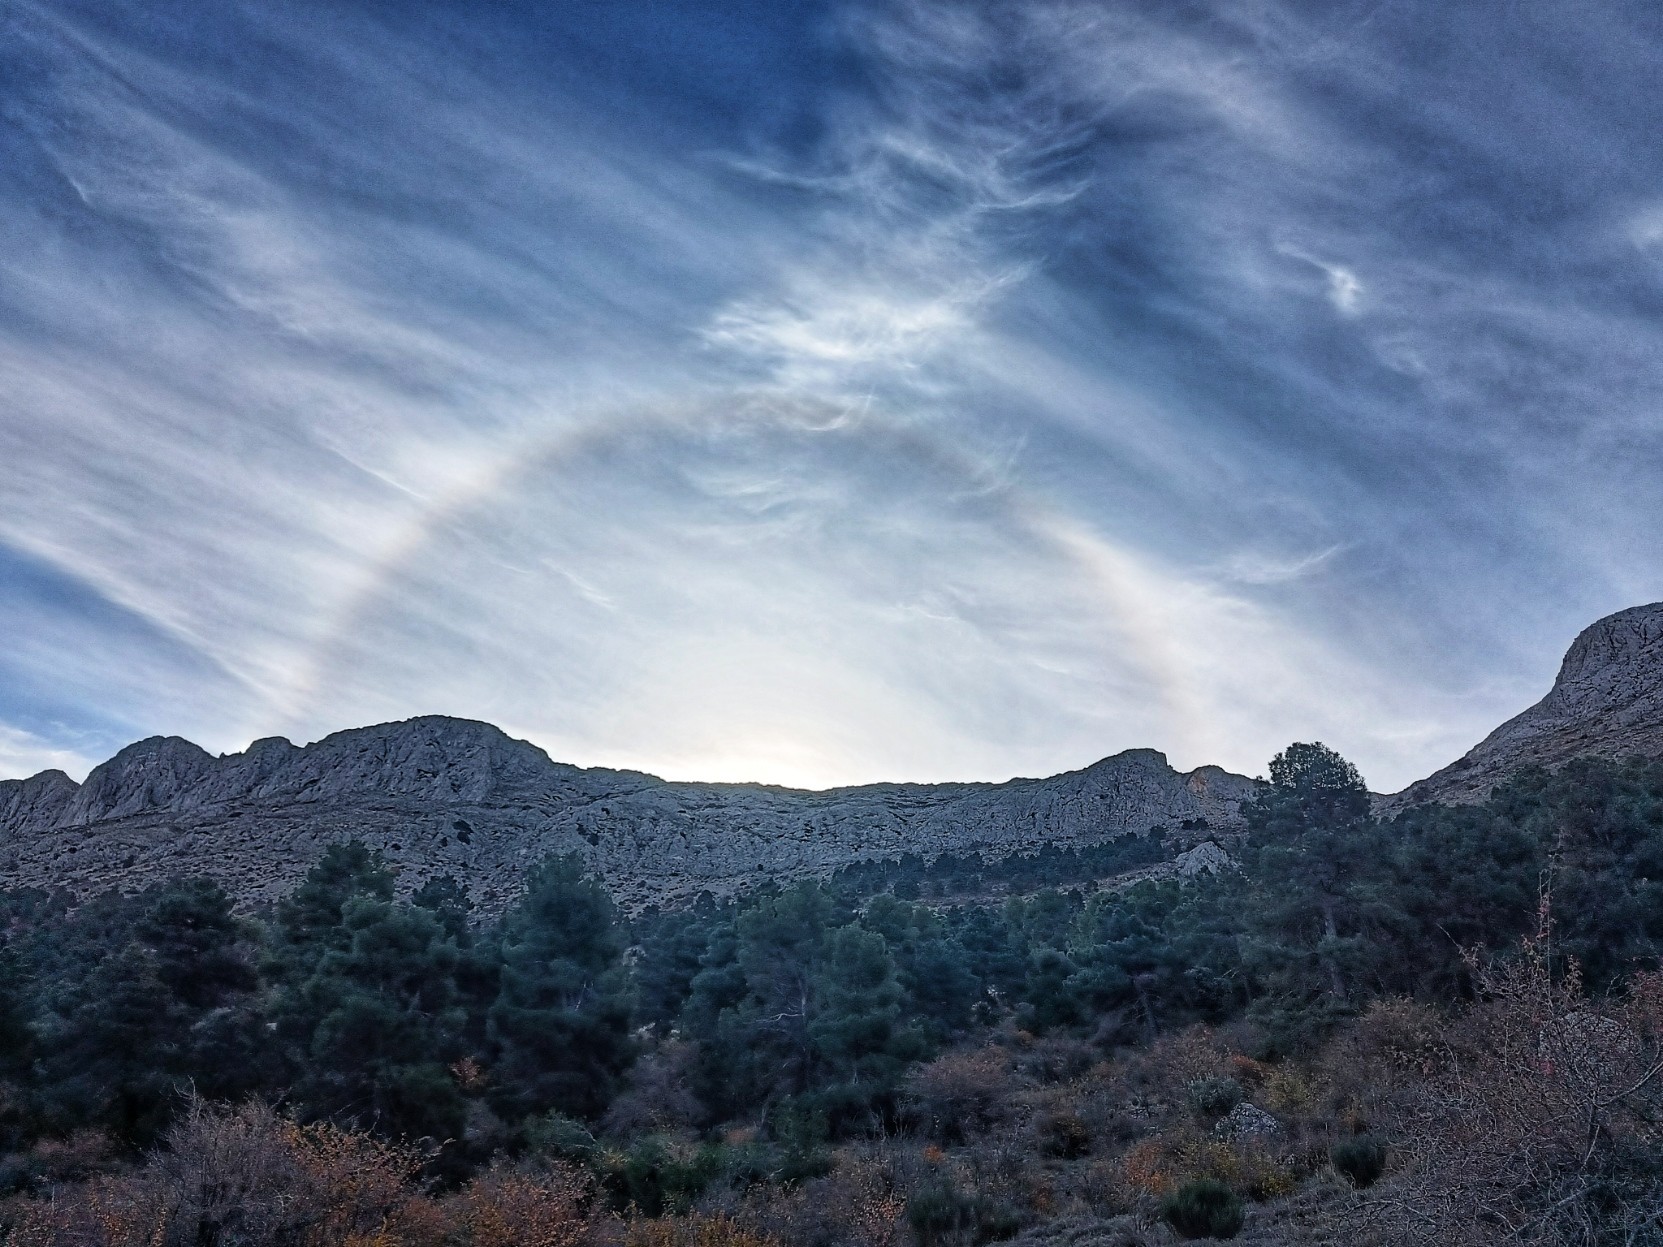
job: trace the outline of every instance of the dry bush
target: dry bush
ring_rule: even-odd
[[[914,1069],[905,1087],[929,1135],[944,1141],[957,1141],[984,1133],[1013,1116],[1013,1099],[1021,1088],[1005,1051],[995,1046],[949,1052]]]
[[[591,1192],[588,1180],[571,1167],[557,1166],[534,1172],[496,1164],[441,1204],[448,1236],[445,1241],[461,1247],[577,1247],[589,1240],[592,1224],[587,1210]]]
[[[1042,1085],[1057,1083],[1080,1077],[1100,1059],[1100,1053],[1094,1045],[1061,1032],[1053,1032],[1037,1039],[1020,1031],[1012,1053],[1015,1071],[1020,1077]]]
[[[1483,1001],[1448,1032],[1453,1056],[1446,1067],[1401,1105],[1398,1124],[1401,1147],[1410,1155],[1411,1171],[1376,1201],[1379,1216],[1400,1218],[1421,1241],[1458,1243],[1498,1240],[1548,1244],[1663,1241],[1663,987],[1663,976],[1637,974],[1625,999],[1604,1005],[1587,998],[1574,965],[1555,974],[1544,919],[1541,931],[1507,964],[1468,959]]]
[[[1084,1156],[1091,1150],[1092,1137],[1089,1125],[1081,1115],[1069,1107],[1060,1106],[1046,1111],[1036,1117],[1031,1126],[1033,1145],[1044,1155],[1062,1160],[1076,1159]]]
[[[311,1211],[316,1191],[298,1151],[295,1128],[263,1104],[251,1103],[229,1109],[213,1108],[196,1099],[166,1136],[164,1148],[143,1171],[166,1196],[169,1221],[179,1241],[209,1241],[229,1235],[274,1239],[298,1225]]]
[[[696,1054],[692,1045],[679,1040],[669,1040],[639,1059],[631,1068],[626,1086],[607,1109],[603,1124],[607,1133],[626,1137],[674,1130],[690,1126],[704,1119],[707,1111],[689,1089],[689,1079]]]
[[[1148,1106],[1134,1098],[1125,1098],[1093,1085],[1084,1090],[1077,1100],[1075,1111],[1085,1126],[1095,1150],[1118,1150],[1148,1135],[1151,1129],[1152,1118]]]
[[[300,1247],[369,1247],[415,1196],[409,1184],[424,1158],[415,1151],[326,1125],[298,1127],[259,1103],[223,1109],[192,1100],[182,1118],[167,1132],[164,1148],[136,1172],[59,1189],[27,1217],[12,1241],[18,1247],[33,1244],[30,1233],[45,1233],[38,1241],[74,1247],[121,1247],[142,1242],[147,1247],[194,1247],[199,1243],[296,1244]]]
[[[1240,1053],[1232,1052],[1228,1059],[1229,1076],[1250,1091],[1260,1086],[1271,1071],[1272,1067],[1263,1062]]]
[[[7,1247],[170,1247],[181,1240],[170,1235],[165,1208],[158,1203],[159,1192],[151,1185],[101,1175],[81,1185],[67,1199],[56,1192],[46,1199],[23,1201],[16,1206]]]
[[[294,1127],[260,1104],[217,1110],[194,1100],[166,1136],[166,1148],[139,1171],[55,1188],[48,1199],[27,1203],[10,1242],[15,1247],[56,1243],[71,1247],[124,1247],[128,1244],[169,1247],[226,1241],[270,1243],[297,1241],[311,1211],[313,1190],[297,1152]]]
[[[1127,1060],[1127,1076],[1164,1104],[1177,1106],[1185,1102],[1186,1088],[1191,1084],[1202,1080],[1229,1076],[1232,1072],[1230,1054],[1211,1028],[1199,1024],[1160,1037],[1145,1051]]]
[[[1310,1072],[1292,1063],[1280,1063],[1269,1067],[1261,1086],[1257,1091],[1256,1105],[1283,1119],[1303,1119],[1319,1112],[1324,1098],[1324,1087]]]
[[[1129,1061],[1105,1062],[1094,1065],[1071,1089],[1072,1097],[1068,1104],[1085,1122],[1094,1141],[1100,1145],[1126,1145],[1144,1137],[1168,1123],[1177,1106],[1152,1091],[1138,1056]]]
[[[259,1104],[220,1108],[193,1101],[165,1138],[166,1146],[135,1171],[57,1187],[48,1199],[19,1201],[8,1247],[200,1247],[204,1244],[235,1244],[239,1247],[576,1247],[590,1240],[586,1185],[574,1172],[562,1168],[531,1174],[496,1167],[441,1202],[425,1197],[414,1182],[427,1156],[420,1151],[328,1125],[298,1126]]]
[[[415,1196],[411,1185],[427,1157],[417,1149],[324,1123],[301,1127],[285,1121],[281,1127],[306,1183],[300,1204],[311,1216],[304,1241],[309,1247],[391,1247],[398,1240],[388,1237],[388,1227]]]
[[[1130,1207],[1143,1198],[1163,1198],[1190,1181],[1216,1179],[1254,1201],[1278,1200],[1297,1189],[1304,1169],[1296,1160],[1258,1143],[1233,1143],[1186,1127],[1145,1140],[1131,1148],[1120,1159],[1117,1173],[1111,1167],[1098,1171],[1111,1186],[1107,1203]]]
[[[882,1144],[867,1149],[844,1152],[830,1175],[805,1183],[793,1190],[760,1187],[747,1195],[740,1206],[726,1210],[768,1241],[796,1247],[901,1247],[911,1241],[904,1227],[906,1192],[915,1182],[921,1165],[912,1157],[897,1156]]]
[[[1446,1037],[1449,1022],[1437,1009],[1409,999],[1395,998],[1374,1001],[1325,1051],[1324,1062],[1337,1078],[1341,1062],[1347,1072],[1366,1072],[1372,1084],[1431,1078],[1448,1068],[1452,1055]]]
[[[41,1139],[26,1154],[16,1159],[42,1181],[54,1183],[83,1180],[116,1168],[119,1150],[109,1136],[101,1129],[81,1129],[61,1139]]]
[[[630,1223],[624,1238],[624,1247],[784,1247],[780,1240],[744,1226],[725,1214],[692,1213],[681,1217],[635,1220]]]
[[[1180,1181],[1173,1154],[1174,1149],[1172,1141],[1162,1136],[1157,1136],[1134,1145],[1121,1158],[1121,1178],[1127,1203],[1134,1202],[1140,1196],[1161,1198],[1175,1190]]]
[[[1315,1074],[1323,1089],[1329,1114],[1346,1132],[1369,1129],[1375,1120],[1392,1115],[1392,1105],[1407,1092],[1411,1094],[1450,1068],[1454,1055],[1447,1041],[1448,1020],[1438,1010],[1411,1000],[1394,998],[1375,1002],[1327,1044],[1317,1062]]]

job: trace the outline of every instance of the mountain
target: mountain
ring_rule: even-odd
[[[175,873],[211,873],[248,904],[286,894],[331,842],[357,837],[382,850],[407,889],[434,875],[454,874],[487,912],[507,903],[528,867],[550,853],[579,852],[627,905],[676,900],[707,890],[724,895],[760,880],[822,876],[852,862],[948,852],[1003,856],[1049,845],[1082,847],[1162,825],[1174,831],[1235,828],[1257,782],[1212,766],[1180,774],[1155,750],[1130,750],[1065,775],[1000,783],[883,784],[811,792],[763,785],[672,782],[641,773],[565,765],[489,724],[434,716],[340,732],[301,748],[279,737],[256,741],[241,753],[216,757],[180,737],[155,737],[128,746],[78,784],[59,771],[0,782],[0,884],[66,888],[84,894],[114,886],[131,889]],[[1478,802],[1522,764],[1557,766],[1576,756],[1663,756],[1663,602],[1614,613],[1577,636],[1547,697],[1498,728],[1460,760],[1379,803],[1385,813],[1426,801]]]
[[[1573,641],[1551,690],[1542,700],[1497,728],[1462,758],[1381,803],[1389,810],[1425,802],[1461,803],[1483,801],[1508,774],[1529,763],[1554,768],[1580,755],[1618,759],[1635,755],[1663,758],[1663,601],[1620,611],[1590,625]]]
[[[972,852],[1001,856],[1049,845],[1083,846],[1160,826],[1233,827],[1256,782],[1209,766],[1182,775],[1154,750],[1130,750],[1066,775],[1001,783],[879,784],[812,792],[761,785],[669,782],[647,774],[565,765],[488,724],[440,716],[338,732],[303,748],[277,737],[256,741],[245,752],[216,757],[180,737],[156,737],[128,746],[77,785],[59,771],[0,783],[0,881],[9,886],[66,887],[83,894],[111,887],[135,888],[175,873],[211,873],[247,904],[272,899],[289,890],[331,842],[357,837],[382,850],[407,889],[434,875],[454,874],[488,912],[512,898],[526,869],[549,853],[579,852],[627,905],[672,900],[707,890],[723,895],[762,879],[824,875],[848,863],[913,853]]]

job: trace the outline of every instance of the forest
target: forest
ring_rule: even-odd
[[[1213,1237],[1263,1243],[1663,1243],[1663,762],[1588,762],[1519,774],[1481,806],[1424,806],[1378,819],[1356,769],[1322,745],[1294,744],[1277,757],[1241,832],[1192,828],[1000,862],[953,858],[860,864],[825,880],[625,915],[573,857],[542,862],[511,909],[484,919],[450,878],[401,898],[389,869],[359,842],[334,845],[293,894],[265,912],[241,913],[212,879],[183,877],[132,895],[0,894],[0,1225],[6,1244],[490,1247],[510,1244],[753,1247],[990,1243],[1148,1244]],[[1240,867],[1184,879],[1151,868],[1211,833]]]

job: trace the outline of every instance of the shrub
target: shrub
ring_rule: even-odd
[[[742,1204],[749,1212],[748,1223],[783,1244],[793,1247],[901,1247],[917,1241],[907,1225],[907,1200],[897,1186],[892,1157],[882,1144],[864,1153],[845,1152],[831,1175],[799,1184],[793,1190],[772,1186],[757,1189]]]
[[[1231,1077],[1213,1077],[1193,1080],[1186,1087],[1186,1097],[1192,1108],[1201,1116],[1209,1120],[1223,1117],[1243,1101],[1245,1094],[1241,1084]]]
[[[541,1172],[519,1171],[498,1163],[444,1202],[449,1217],[452,1241],[459,1238],[471,1247],[574,1247],[588,1238],[589,1222],[585,1209],[589,1191],[587,1180],[575,1170],[561,1165]],[[379,1242],[378,1237],[353,1241]]]
[[[580,1122],[557,1111],[551,1111],[525,1123],[521,1129],[526,1151],[529,1155],[542,1159],[552,1159],[581,1164],[590,1162],[599,1150],[596,1138],[587,1127]]]
[[[1296,1173],[1288,1164],[1280,1161],[1262,1149],[1250,1147],[1236,1150],[1233,1172],[1229,1175],[1237,1189],[1251,1200],[1261,1202],[1284,1197],[1292,1193],[1298,1185]]]
[[[829,1130],[827,1114],[805,1099],[784,1101],[774,1106],[766,1124],[771,1137],[769,1180],[783,1185],[790,1186],[825,1176],[833,1168],[833,1154],[828,1146]]]
[[[1075,1112],[1057,1111],[1043,1115],[1036,1124],[1036,1133],[1040,1149],[1046,1155],[1062,1159],[1077,1159],[1090,1151],[1091,1137],[1085,1122]]]
[[[999,1049],[992,1047],[948,1053],[915,1069],[907,1080],[907,1089],[928,1131],[936,1138],[954,1143],[987,1131],[1010,1113],[1008,1101],[1015,1083],[1005,1054]]]
[[[1181,1031],[1158,1035],[1139,1061],[1150,1089],[1163,1099],[1177,1100],[1191,1082],[1222,1076],[1228,1067],[1229,1054],[1215,1033],[1200,1024]]]
[[[1178,1234],[1185,1239],[1213,1238],[1226,1239],[1235,1237],[1242,1229],[1245,1219],[1245,1211],[1241,1200],[1229,1187],[1213,1179],[1197,1179],[1179,1188],[1163,1201],[1162,1215]]]
[[[1365,1188],[1377,1181],[1383,1174],[1387,1157],[1387,1149],[1383,1140],[1370,1135],[1359,1135],[1338,1142],[1330,1148],[1330,1158],[1336,1170],[1356,1187]]]
[[[379,1229],[404,1222],[421,1201],[412,1180],[428,1156],[419,1151],[324,1124],[300,1127],[259,1104],[213,1107],[193,1099],[167,1135],[168,1146],[139,1168],[53,1191],[51,1199],[24,1203],[7,1242],[12,1247],[150,1247],[154,1244],[216,1242],[337,1244],[368,1241]],[[543,1239],[516,1240],[540,1245]]]
[[[1014,1065],[1017,1073],[1045,1086],[1060,1083],[1080,1077],[1099,1060],[1099,1051],[1091,1044],[1064,1034],[1050,1034],[1022,1044],[1015,1055]]]
[[[1123,1183],[1130,1193],[1139,1195],[1162,1196],[1170,1194],[1174,1187],[1171,1148],[1166,1140],[1158,1136],[1138,1142],[1126,1152],[1121,1163]]]
[[[643,1216],[658,1217],[667,1211],[686,1212],[704,1191],[722,1172],[729,1153],[724,1147],[708,1145],[694,1147],[678,1141],[652,1137],[635,1141],[627,1150],[602,1153],[597,1160],[602,1180],[612,1197],[615,1209],[621,1212],[632,1207]]]
[[[624,1240],[624,1247],[779,1247],[779,1240],[741,1225],[722,1214],[694,1214],[681,1218],[637,1219],[630,1221]]]
[[[945,1247],[949,1244],[978,1244],[1010,1238],[1020,1229],[1020,1220],[1016,1212],[1007,1205],[978,1195],[962,1192],[945,1180],[938,1180],[917,1189],[908,1201],[906,1211],[907,1218],[923,1247]]]

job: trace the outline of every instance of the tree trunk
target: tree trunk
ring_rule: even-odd
[[[1334,996],[1342,998],[1346,997],[1346,989],[1339,965],[1330,951],[1321,954],[1321,960],[1329,981],[1329,990]],[[1325,899],[1322,906],[1325,936],[1328,941],[1336,941],[1338,937],[1333,899]]]

